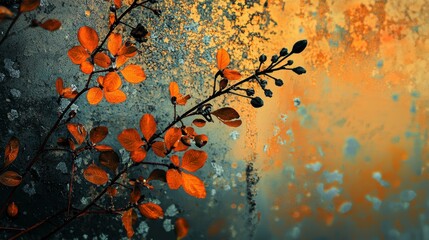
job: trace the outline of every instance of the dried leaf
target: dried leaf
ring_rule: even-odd
[[[183,155],[181,168],[186,170],[190,172],[194,172],[203,167],[208,157],[207,153],[203,151],[191,149],[192,150],[189,150]]]
[[[143,134],[144,138],[148,141],[149,141],[157,129],[157,124],[154,117],[150,114],[144,114],[140,120],[140,129]]]
[[[131,156],[132,161],[138,163],[138,162],[142,162],[145,158],[147,154],[146,150],[142,148],[138,148],[137,150],[133,151],[130,153],[130,158]]]
[[[87,181],[96,185],[103,185],[108,182],[109,179],[107,173],[101,168],[94,164],[90,164],[84,171],[84,177]]]
[[[90,139],[92,143],[98,143],[105,139],[105,138],[108,134],[108,128],[104,126],[97,126],[99,127],[92,128],[90,132]]]
[[[20,8],[20,12],[27,12],[35,10],[36,8],[40,6],[40,0],[23,0],[21,3]]]
[[[108,44],[107,42],[108,49],[113,56],[116,56],[118,52],[121,47],[122,43],[122,38],[121,34],[117,33],[113,33],[109,36],[108,40]]]
[[[111,60],[109,56],[104,53],[100,52],[98,52],[94,57],[94,63],[103,68],[108,68],[111,64]]]
[[[183,218],[178,218],[175,223],[175,227],[176,235],[178,239],[181,239],[187,236],[189,229],[189,225],[187,221]]]
[[[183,184],[182,182],[183,189],[184,189],[186,193],[197,198],[205,198],[206,196],[206,192],[204,184],[204,182],[202,181],[197,177],[193,175],[182,172],[182,174],[181,172]]]
[[[242,120],[241,120],[237,119],[239,120],[227,121],[223,121],[224,124],[231,127],[237,127],[241,126],[242,122]]]
[[[229,69],[225,69],[224,71],[223,69],[223,74],[226,79],[231,80],[237,80],[241,79],[242,76],[238,71]]]
[[[125,79],[127,81],[134,84],[139,83],[145,80],[146,78],[146,76],[143,70],[140,66],[131,64],[131,65],[126,66],[121,72]]]
[[[134,233],[133,226],[137,219],[137,215],[134,210],[135,209],[130,209],[123,213],[122,218],[122,222],[127,233],[127,237],[130,239],[133,237]]]
[[[180,129],[175,127],[171,127],[173,128],[168,129],[165,134],[164,139],[165,144],[166,148],[168,151],[171,150],[171,149],[177,141],[179,141],[182,135],[182,133]]]
[[[50,31],[54,31],[58,30],[61,26],[61,22],[59,20],[55,19],[49,19],[43,22],[44,23],[39,24],[39,26],[46,30]]]
[[[175,190],[179,188],[182,184],[182,175],[177,171],[179,170],[173,169],[168,169],[166,173],[166,179],[167,183],[170,188],[171,189]]]
[[[195,136],[195,138],[194,138],[196,146],[200,148],[206,145],[208,141],[208,137],[204,134],[199,135]]]
[[[116,104],[121,103],[125,101],[126,101],[127,97],[125,93],[123,91],[119,90],[115,90],[115,91],[108,92],[104,92],[107,103],[108,102],[112,104]]]
[[[130,152],[135,151],[139,148],[144,145],[144,142],[142,141],[138,132],[136,129],[127,129],[123,131],[118,135],[118,139],[120,143],[126,150]]]
[[[86,130],[82,124],[70,123],[68,123],[67,126],[68,131],[69,131],[79,145],[83,143],[85,139],[87,134]]]
[[[103,97],[103,91],[98,87],[92,87],[94,88],[90,88],[87,94],[87,99],[90,105],[95,105],[101,102]]]
[[[163,142],[157,141],[152,144],[152,149],[156,156],[157,155],[159,157],[165,157],[166,155],[167,149],[165,147],[165,143]]]
[[[162,209],[159,205],[152,203],[146,203],[139,205],[138,208],[141,214],[147,218],[150,219],[162,219],[164,215],[164,213]]]
[[[22,177],[17,173],[13,171],[6,171],[0,175],[0,183],[6,186],[13,187],[17,186],[21,183],[22,179]]]
[[[224,107],[226,108],[222,108],[215,111],[211,112],[212,115],[214,115],[220,119],[224,121],[227,120],[231,120],[235,119],[240,118],[240,116],[236,110],[232,108],[228,107]]]
[[[155,180],[158,180],[163,182],[167,182],[166,177],[166,171],[160,169],[156,169],[152,171],[147,179],[148,182]]]
[[[218,50],[216,56],[217,62],[217,66],[219,70],[224,70],[230,63],[230,59],[229,55],[225,49],[222,48]]]
[[[19,142],[18,138],[14,137],[11,137],[5,148],[5,152],[4,167],[8,166],[9,165],[14,161],[15,161],[18,155],[20,142]]]
[[[200,127],[204,127],[206,125],[206,121],[202,119],[194,119],[192,123],[196,126],[202,128]]]
[[[138,186],[134,186],[133,190],[130,194],[130,203],[135,204],[137,204],[140,199],[141,195],[141,191],[139,187]]]
[[[86,59],[88,59],[90,55],[89,54],[82,46],[73,46],[68,52],[68,56],[73,63],[79,65],[86,61]]]
[[[101,152],[99,156],[99,160],[100,164],[108,168],[112,171],[115,172],[119,165],[119,157],[116,152],[112,151],[104,151],[106,152]]]
[[[9,217],[15,217],[18,213],[18,208],[16,204],[14,203],[16,202],[13,202],[9,204],[7,209],[7,213]]]
[[[117,188],[113,187],[112,188],[111,186],[107,188],[107,193],[110,197],[114,197],[116,196],[118,192]]]
[[[82,46],[90,52],[92,53],[97,47],[98,45],[99,39],[98,35],[96,31],[90,27],[86,26],[82,26],[78,31],[78,39],[81,45]]]

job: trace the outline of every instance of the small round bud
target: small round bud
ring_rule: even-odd
[[[116,8],[115,5],[111,5],[110,8],[111,13],[112,12],[116,12]]]
[[[282,80],[280,79],[276,79],[275,81],[275,85],[280,87],[281,86],[284,84]]]
[[[246,89],[246,92],[247,96],[253,96],[255,94],[255,90],[253,88],[251,89]]]
[[[273,55],[271,59],[272,62],[274,63],[278,61],[279,60],[279,56],[277,55]]]
[[[288,49],[286,48],[282,48],[280,52],[280,56],[286,56],[288,53]]]
[[[264,92],[266,97],[270,97],[270,99],[273,95],[273,92],[271,90],[267,89],[265,89]]]
[[[267,81],[265,80],[261,80],[260,83],[261,87],[264,88],[266,87],[267,83]]]
[[[262,63],[263,63],[267,60],[267,56],[263,54],[259,57],[259,61]]]
[[[288,60],[287,65],[293,65],[294,61],[292,60]]]
[[[256,98],[252,98],[251,102],[250,102],[253,107],[255,108],[259,108],[263,106],[264,104],[263,100],[259,97],[254,97]]]

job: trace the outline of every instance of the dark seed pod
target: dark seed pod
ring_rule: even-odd
[[[110,9],[111,12],[116,12],[117,9],[116,9],[115,5],[111,5],[109,9]]]
[[[280,52],[280,56],[286,56],[288,53],[288,49],[286,48],[282,48]]]
[[[251,89],[246,89],[246,92],[247,96],[252,96],[256,93],[255,92],[253,88]]]
[[[259,108],[263,106],[264,104],[263,100],[259,97],[254,97],[256,98],[252,98],[251,102],[250,102],[253,107],[255,108]]]
[[[132,30],[130,34],[133,38],[140,43],[143,42],[145,42],[149,39],[147,39],[150,34],[147,30],[142,24],[138,24],[137,27]]]
[[[292,53],[297,54],[301,53],[306,47],[307,45],[307,40],[301,40],[297,42],[296,42],[293,47],[292,52]]]
[[[293,68],[292,71],[299,75],[306,73],[306,70],[302,67],[295,67],[297,68]]]
[[[262,63],[263,63],[267,60],[267,56],[263,54],[259,57],[259,61]]]
[[[280,79],[276,79],[275,81],[275,85],[280,87],[281,86],[284,84],[282,80]]]
[[[261,87],[264,88],[266,87],[267,83],[267,81],[265,80],[261,80],[260,83]]]
[[[288,60],[287,64],[285,65],[293,65],[294,61],[292,60]]]
[[[279,56],[277,55],[273,55],[271,59],[272,62],[274,63],[278,61],[279,60]]]
[[[160,17],[162,13],[162,11],[158,9],[154,9],[153,12],[156,16]]]
[[[273,95],[273,92],[271,90],[267,89],[266,90],[265,88],[264,93],[266,97],[270,97],[270,99]]]

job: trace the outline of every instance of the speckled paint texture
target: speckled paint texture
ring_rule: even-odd
[[[213,102],[214,106],[232,106],[240,112],[245,124],[236,129],[223,126],[218,122],[201,129],[210,139],[205,148],[209,155],[208,162],[199,175],[206,182],[207,199],[199,200],[161,184],[146,196],[159,203],[168,213],[162,221],[145,221],[140,216],[136,229],[136,239],[175,239],[171,224],[178,215],[187,218],[191,226],[188,239],[429,239],[428,191],[429,187],[428,117],[429,1],[376,0],[372,1],[289,1],[279,0],[257,1],[180,1],[168,0],[158,4],[163,13],[159,19],[147,11],[133,13],[130,24],[144,23],[152,34],[149,41],[140,46],[142,52],[134,61],[144,66],[148,80],[138,85],[123,84],[129,100],[119,105],[100,104],[95,108],[82,99],[74,106],[78,111],[77,121],[89,128],[99,125],[109,126],[110,134],[105,142],[112,145],[123,157],[122,162],[129,161],[128,155],[117,142],[116,137],[124,128],[136,127],[142,113],[153,113],[160,125],[165,125],[172,119],[172,108],[169,101],[168,84],[172,81],[178,82],[183,92],[192,95],[191,104],[200,101],[210,94],[213,76],[216,72],[215,53],[222,46],[231,54],[231,66],[248,76],[258,65],[257,58],[263,53],[270,56],[302,39],[308,39],[308,47],[303,53],[292,58],[296,65],[307,68],[307,74],[298,76],[289,71],[275,75],[286,83],[280,89],[269,83],[274,95],[261,109],[253,109],[245,98],[230,97]],[[67,57],[66,51],[77,44],[76,33],[80,26],[87,25],[97,29],[100,35],[107,33],[108,4],[97,0],[77,1],[44,0],[36,13],[25,14],[0,50],[0,141],[1,153],[10,136],[18,136],[23,146],[15,167],[22,168],[33,154],[58,114],[54,79],[60,77],[79,88],[84,85],[85,78]],[[43,217],[39,213],[49,214],[65,206],[71,162],[62,155],[47,154],[34,168],[17,193],[22,215],[17,220],[3,219],[0,223],[25,226]],[[119,216],[95,216],[80,219],[58,234],[57,238],[74,239],[122,239],[125,235]],[[82,172],[94,156],[81,157],[76,178],[76,207],[82,207],[98,190],[83,180]],[[25,28],[35,16],[42,18],[59,18],[64,24],[59,31],[51,33]],[[8,190],[0,187],[0,203]],[[38,239],[43,229],[27,238]],[[148,174],[150,169],[143,169],[133,174]],[[0,31],[4,32],[6,25],[0,24]],[[250,208],[252,200],[257,208]],[[249,174],[249,163],[254,166]]]

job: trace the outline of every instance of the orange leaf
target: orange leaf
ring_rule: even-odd
[[[179,167],[180,165],[180,161],[178,156],[176,155],[172,155],[170,158],[170,160],[175,166]]]
[[[168,169],[166,173],[166,179],[167,183],[170,188],[171,189],[175,190],[179,188],[182,184],[182,177],[180,173],[175,169]]]
[[[202,128],[200,127],[204,127],[206,123],[206,121],[202,119],[194,119],[192,123],[196,126]]]
[[[13,17],[13,13],[7,8],[3,6],[0,6],[0,21],[5,18],[8,17]]]
[[[134,84],[139,83],[145,80],[146,78],[146,76],[143,70],[140,66],[131,64],[131,65],[126,66],[121,72],[127,82],[134,83]]]
[[[208,137],[204,134],[199,135],[195,136],[195,138],[194,138],[196,146],[200,148],[206,145],[208,141]]]
[[[108,26],[111,27],[115,21],[115,14],[111,12],[109,14],[109,19]]]
[[[231,120],[235,119],[240,118],[240,116],[236,110],[232,108],[228,107],[224,107],[226,108],[222,108],[215,111],[211,112],[211,114],[216,116],[217,117],[222,120]]]
[[[118,68],[122,66],[122,65],[126,63],[126,62],[129,58],[125,56],[118,56],[116,59],[116,67]]]
[[[77,91],[71,89],[73,88],[70,87],[66,87],[68,88],[64,88],[62,92],[61,96],[65,98],[72,99],[76,97],[77,95]]]
[[[172,102],[174,102],[179,105],[185,105],[188,99],[190,99],[190,95],[187,95],[185,96],[180,93],[178,84],[175,82],[171,82],[169,86],[170,96],[172,100]]]
[[[127,237],[130,239],[133,237],[134,233],[133,226],[135,223],[137,219],[137,215],[134,210],[135,209],[130,209],[123,213],[122,218],[122,222],[127,233]]]
[[[143,145],[144,145],[144,142],[142,141],[138,132],[136,129],[127,129],[123,131],[118,135],[118,139],[120,143],[126,150],[130,152],[135,151]]]
[[[189,145],[186,145],[183,140],[186,137],[184,136],[183,136],[180,141],[177,142],[174,147],[174,151],[179,152],[187,150],[189,147]]]
[[[109,179],[107,173],[101,168],[94,164],[90,164],[84,171],[84,177],[87,181],[96,185],[103,185],[108,182]]]
[[[222,48],[218,50],[216,56],[217,61],[217,65],[218,69],[222,71],[223,70],[228,66],[230,62],[230,58],[229,55],[225,49]]]
[[[206,161],[208,156],[206,152],[197,150],[190,149],[192,150],[189,150],[183,155],[181,168],[182,168],[190,172],[194,172],[203,167]]]
[[[84,73],[87,74],[91,74],[94,69],[94,68],[93,64],[88,61],[84,61],[80,66],[80,70]]]
[[[55,19],[49,19],[44,22],[38,25],[41,27],[46,30],[50,31],[54,31],[58,30],[61,26],[61,22],[59,20]]]
[[[21,3],[20,8],[20,12],[27,12],[35,10],[40,4],[40,0],[23,0]]]
[[[227,121],[223,121],[224,124],[231,127],[237,127],[241,126],[242,122],[242,121],[238,119],[239,120]]]
[[[14,137],[11,137],[5,148],[5,152],[4,167],[5,167],[11,164],[16,159],[18,155],[20,142],[19,142],[18,138]]]
[[[120,90],[115,90],[117,91],[107,92],[106,90],[105,95],[106,101],[110,103],[115,104],[121,103],[125,101],[126,101],[127,97],[124,92],[123,92]]]
[[[139,205],[138,208],[141,214],[147,218],[150,219],[162,219],[164,215],[164,213],[162,209],[159,205],[152,203],[146,203]]]
[[[147,154],[146,150],[142,148],[138,148],[137,150],[133,151],[130,153],[130,158],[131,156],[132,161],[137,162],[135,163],[142,162],[144,160]]]
[[[167,151],[171,150],[171,149],[177,141],[179,141],[182,135],[182,133],[180,129],[175,127],[172,127],[166,131],[164,138],[165,144]]]
[[[85,139],[87,134],[86,130],[82,124],[70,123],[69,124],[68,122],[67,127],[68,130],[77,142],[79,145],[83,143]]]
[[[141,191],[139,187],[138,186],[134,186],[133,190],[130,194],[130,203],[134,204],[138,204],[137,203],[141,197]]]
[[[16,204],[14,203],[16,202],[13,202],[9,204],[7,209],[7,213],[9,217],[15,217],[18,213],[18,208]]]
[[[13,187],[17,186],[21,183],[22,179],[22,177],[17,173],[13,171],[5,171],[7,172],[3,172],[0,176],[0,183],[6,186]]]
[[[171,98],[176,97],[180,94],[179,87],[177,83],[175,82],[171,82],[169,86],[170,96]]]
[[[198,198],[205,198],[206,196],[206,192],[204,184],[204,182],[202,181],[197,177],[193,175],[183,172],[181,173],[183,182],[182,184],[184,191],[190,195],[195,197]]]
[[[94,57],[94,63],[103,68],[108,68],[111,64],[111,60],[109,56],[104,53],[98,52]]]
[[[114,0],[114,4],[116,8],[117,9],[121,8],[122,4],[122,0]]]
[[[116,56],[118,52],[121,47],[122,43],[122,38],[121,34],[115,33],[114,33],[109,36],[107,45],[109,50],[113,56]]]
[[[118,191],[115,187],[108,187],[107,192],[107,194],[111,197],[115,197],[117,195]]]
[[[105,91],[110,92],[114,91],[120,88],[122,83],[119,75],[115,72],[110,72],[104,77],[103,86]]]
[[[55,86],[56,86],[57,93],[60,95],[62,95],[62,94],[64,87],[63,79],[61,78],[57,78]]]
[[[178,239],[181,239],[185,237],[188,233],[189,229],[189,225],[187,221],[183,218],[178,218],[175,223],[175,228],[176,234]]]
[[[144,137],[148,142],[157,130],[157,124],[154,117],[150,114],[145,114],[141,117],[140,122],[140,129],[143,134]]]
[[[132,46],[128,46],[127,44],[125,45],[121,45],[123,46],[119,49],[118,54],[120,56],[124,56],[129,58],[135,56],[137,53],[137,49],[136,47],[131,45]]]
[[[78,31],[78,39],[81,45],[82,46],[90,52],[92,53],[97,47],[98,45],[99,39],[98,35],[96,31],[90,27],[86,26],[82,26]]]
[[[106,152],[101,152],[99,156],[99,160],[100,164],[108,168],[113,172],[115,172],[119,165],[119,156],[113,151],[104,151]]]
[[[90,132],[90,139],[92,143],[98,143],[102,141],[108,134],[108,128],[104,126],[97,126],[99,127],[92,128]]]
[[[225,69],[224,71],[223,69],[223,74],[226,79],[231,80],[237,80],[241,79],[242,75],[237,71],[235,70]]]
[[[68,52],[68,56],[73,63],[75,64],[79,64],[79,65],[86,61],[86,59],[88,59],[90,55],[89,54],[82,46],[73,46]]]
[[[156,155],[160,157],[165,157],[167,152],[167,151],[165,147],[165,143],[163,142],[157,141],[152,144],[152,149],[155,154]]]
[[[113,151],[113,148],[111,146],[107,145],[98,145],[94,146],[95,149],[100,152]]]
[[[98,87],[92,87],[94,88],[90,88],[87,94],[87,99],[90,105],[95,105],[101,102],[103,97],[103,91]]]

